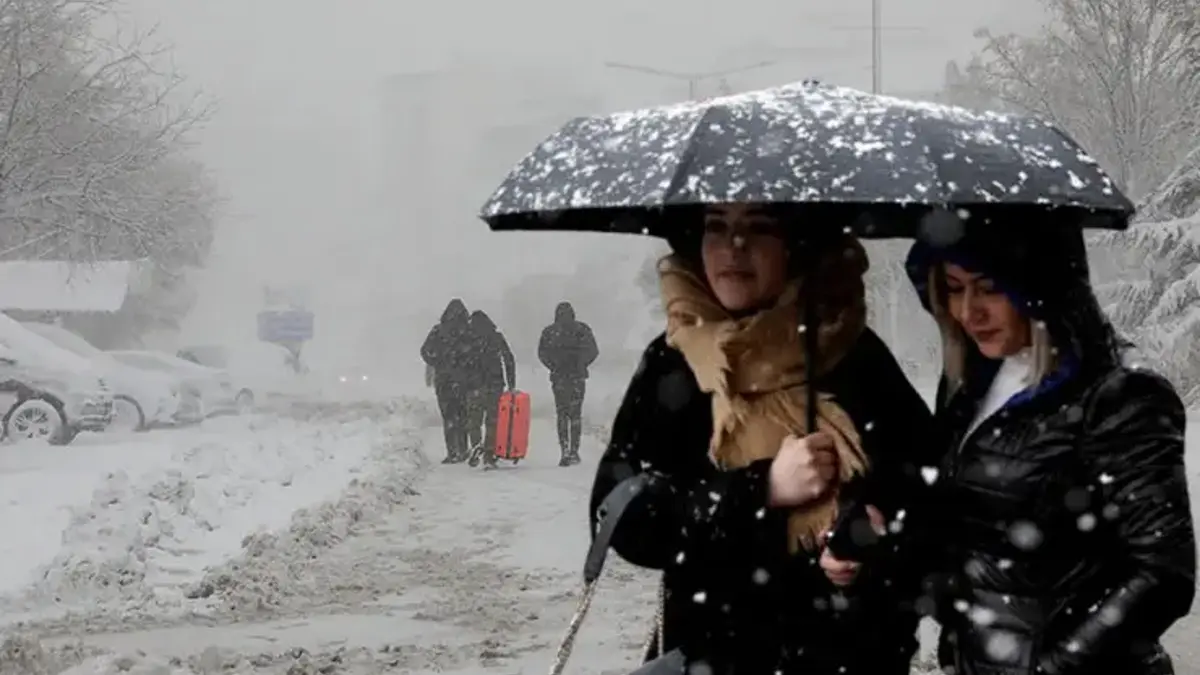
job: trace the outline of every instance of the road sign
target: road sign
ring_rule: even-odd
[[[266,342],[279,343],[289,343],[304,342],[312,339],[314,332],[314,314],[306,310],[284,310],[282,311],[262,311],[257,315],[258,333],[259,339]]]

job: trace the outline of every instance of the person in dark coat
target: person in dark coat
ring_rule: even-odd
[[[465,366],[474,344],[469,325],[469,313],[464,303],[459,298],[450,300],[439,321],[431,330],[421,348],[421,355],[428,368],[432,370],[434,389],[442,419],[447,455],[442,462],[446,464],[465,461],[468,454],[467,397],[469,386],[470,370]]]
[[[544,329],[539,340],[538,353],[539,360],[548,370],[556,411],[557,430],[561,453],[560,466],[567,466],[579,463],[579,446],[581,437],[582,411],[589,368],[598,356],[598,349],[593,332],[589,325],[576,319],[574,308],[569,302],[561,302],[556,306],[554,322]]]
[[[947,246],[914,245],[908,270],[943,334],[945,361],[937,413],[944,453],[937,482],[937,545],[930,546],[930,558],[941,561],[934,579],[942,610],[939,658],[944,669],[959,675],[1165,675],[1174,671],[1159,637],[1189,609],[1194,597],[1196,553],[1184,460],[1185,409],[1172,386],[1161,376],[1131,362],[1130,345],[1119,339],[1092,294],[1082,230],[1062,223],[968,222],[963,233]]]
[[[472,379],[469,396],[469,444],[482,460],[485,468],[495,468],[497,459],[494,452],[496,441],[499,400],[502,392],[516,389],[515,358],[508,343],[489,316],[481,310],[475,310],[470,316],[469,324],[474,346],[468,361]]]
[[[865,252],[856,240],[837,231],[823,247],[819,263],[799,265],[801,244],[788,238],[782,224],[791,214],[745,205],[707,207],[699,233],[693,227],[671,242],[674,253],[659,264],[668,330],[649,345],[623,399],[595,477],[590,502],[592,531],[597,531],[599,504],[627,477],[648,473],[650,482],[623,514],[610,543],[617,554],[634,565],[662,571],[662,595],[656,645],[649,656],[680,649],[693,672],[746,675],[908,675],[915,650],[921,573],[903,523],[920,502],[922,452],[930,447],[932,415],[883,342],[865,325]],[[866,562],[840,561],[824,546],[844,489],[867,479],[874,528],[887,520],[890,533]],[[819,315],[818,353],[804,349],[802,301],[812,279],[820,279],[812,286]],[[806,362],[815,357],[818,432],[806,429]]]

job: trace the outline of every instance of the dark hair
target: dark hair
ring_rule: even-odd
[[[812,257],[843,241],[845,227],[832,222],[798,223],[799,209],[793,205],[766,204],[761,206],[768,215],[780,222],[784,232],[783,241],[789,253],[789,276],[796,277],[804,273]],[[674,206],[663,214],[663,230],[667,232],[666,238],[672,252],[697,269],[702,269],[702,247],[706,206],[702,205]]]
[[[1130,343],[1120,337],[1102,310],[1090,284],[1086,249],[1081,228],[1074,223],[1036,222],[1009,222],[993,218],[983,222],[969,222],[958,239],[938,246],[922,240],[915,243],[908,257],[908,273],[923,303],[930,310],[930,269],[945,262],[952,262],[993,279],[1025,316],[1044,323],[1057,349],[1066,352],[1077,368],[1092,371],[1109,369],[1120,362],[1120,354]]]

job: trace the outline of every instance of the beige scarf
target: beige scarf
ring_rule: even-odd
[[[799,300],[804,291],[802,281],[792,281],[774,305],[747,318],[735,319],[720,305],[704,280],[675,255],[662,259],[658,269],[667,319],[667,343],[682,353],[704,392],[712,394],[713,429],[709,457],[723,470],[740,468],[760,459],[773,458],[787,435],[805,435],[806,408],[804,322]],[[818,374],[827,372],[844,357],[866,326],[866,313],[863,277],[867,267],[865,252],[855,239],[847,238],[846,244],[821,260],[816,277],[821,280]],[[835,440],[839,467],[837,483],[822,499],[795,510],[789,519],[788,546],[792,552],[817,549],[822,534],[833,524],[837,509],[837,486],[867,470],[867,459],[861,447],[861,438],[848,414],[827,393],[818,393],[817,427]]]

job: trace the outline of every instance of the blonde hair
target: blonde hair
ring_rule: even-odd
[[[946,396],[950,396],[964,384],[968,337],[958,322],[948,311],[944,278],[940,264],[929,269],[928,291],[930,307],[941,335],[943,371],[947,383]],[[1027,385],[1032,386],[1042,383],[1058,366],[1057,350],[1045,322],[1032,319],[1029,323],[1031,351],[1034,367]]]

